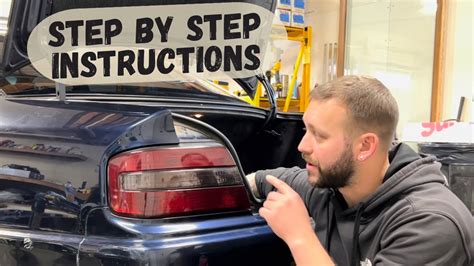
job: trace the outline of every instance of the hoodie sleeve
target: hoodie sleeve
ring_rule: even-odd
[[[306,169],[302,169],[298,167],[286,168],[281,167],[274,169],[257,171],[255,177],[257,187],[259,194],[265,197],[273,190],[273,186],[267,183],[265,179],[266,175],[271,175],[276,177],[285,182],[302,197],[308,207],[311,197],[311,193],[316,189],[307,181],[308,175]]]
[[[473,252],[471,244],[466,242],[466,238],[462,234],[456,223],[452,220],[443,214],[424,211],[425,212],[416,212],[407,217],[397,220],[394,227],[388,229],[380,242],[381,250],[375,255],[374,262],[375,265],[473,265],[472,252]]]

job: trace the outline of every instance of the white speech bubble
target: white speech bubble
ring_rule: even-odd
[[[28,56],[34,67],[44,76],[57,82],[69,85],[90,84],[133,83],[176,80],[182,75],[190,75],[206,79],[215,79],[222,75],[234,78],[243,78],[260,74],[272,27],[273,13],[257,5],[246,3],[220,3],[218,4],[201,4],[75,9],[63,11],[46,18],[35,27],[28,40]],[[189,64],[185,62],[189,51]],[[210,31],[215,24],[215,34]]]

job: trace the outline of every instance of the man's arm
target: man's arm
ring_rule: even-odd
[[[321,244],[313,230],[307,210],[300,196],[290,187],[284,182],[272,176],[267,176],[266,180],[275,187],[278,191],[273,191],[268,194],[267,199],[259,211],[260,215],[264,218],[272,229],[274,233],[278,235],[288,245],[297,265],[301,266],[322,265],[334,265],[329,255]]]
[[[306,169],[302,169],[298,167],[286,168],[279,168],[268,170],[261,170],[251,174],[247,175],[247,179],[252,191],[256,197],[261,198],[265,198],[270,192],[274,190],[273,185],[267,182],[266,182],[265,178],[268,174],[276,177],[286,183],[301,196],[307,205],[309,201],[309,197],[314,188],[309,183]]]
[[[293,168],[279,168],[271,170],[260,171],[247,175],[248,182],[255,196],[259,198],[267,198],[262,207],[259,211],[260,215],[265,219],[276,235],[283,239],[290,249],[296,264],[300,266],[311,265],[334,265],[329,255],[321,244],[314,231],[310,221],[307,206],[310,201],[310,197],[315,197],[314,188],[307,180],[307,171],[294,166]],[[278,178],[272,176],[276,174]]]

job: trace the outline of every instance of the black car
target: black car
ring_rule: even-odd
[[[31,172],[40,173],[45,178],[30,178],[0,172],[0,265],[291,265],[293,260],[287,246],[275,235],[257,213],[261,202],[253,196],[244,175],[259,169],[297,165],[304,166],[296,147],[303,134],[301,113],[277,113],[272,89],[263,77],[229,80],[229,85],[250,96],[254,94],[257,82],[261,83],[270,97],[271,108],[255,107],[212,82],[195,78],[173,82],[169,81],[152,83],[66,86],[66,99],[57,98],[57,84],[41,76],[29,63],[26,53],[26,40],[33,27],[46,16],[67,9],[92,6],[131,5],[135,1],[38,1],[21,0],[13,2],[8,33],[4,41],[0,86],[4,96],[0,96],[0,142],[9,144],[0,147],[0,165],[20,165]],[[159,3],[163,1],[138,1],[142,5]],[[271,1],[263,1],[269,10],[276,5]]]

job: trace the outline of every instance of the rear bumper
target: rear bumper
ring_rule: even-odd
[[[290,253],[285,243],[275,236],[267,225],[261,224],[242,228],[178,236],[158,237],[145,235],[139,238],[129,239],[122,239],[107,237],[88,237],[81,243],[79,258],[79,264],[88,266],[97,265],[196,265],[200,266],[207,265],[290,265],[292,260]]]

